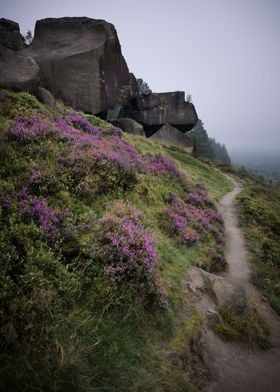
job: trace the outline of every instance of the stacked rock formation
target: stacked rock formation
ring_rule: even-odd
[[[181,91],[172,92],[144,94],[138,97],[135,110],[131,110],[130,116],[138,122],[144,125],[147,136],[151,136],[161,128],[164,124],[168,124],[184,133],[191,130],[197,122],[197,115],[193,104],[185,101],[185,93]]]
[[[143,95],[139,95],[138,87],[134,75],[130,73],[122,53],[117,33],[113,25],[103,20],[97,20],[84,17],[48,18],[36,22],[34,40],[30,46],[25,45],[16,22],[0,18],[0,87],[16,90],[24,90],[33,93],[46,103],[53,105],[58,98],[76,109],[106,118],[108,113],[118,113],[118,117],[128,117],[141,124],[147,137],[151,136],[165,124],[169,124],[184,133],[193,128],[197,120],[197,116],[194,106],[185,100],[183,92],[177,92]]]

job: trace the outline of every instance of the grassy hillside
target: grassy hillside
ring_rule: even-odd
[[[280,314],[280,220],[279,216],[280,196],[280,189],[279,185],[268,185],[261,181],[247,178],[245,182],[245,189],[239,197],[239,204],[241,212],[241,222],[244,229],[249,248],[254,275],[254,282],[262,289],[264,294],[268,299],[272,307]]]
[[[29,94],[0,91],[0,154],[1,166],[0,206],[1,231],[0,243],[1,265],[1,318],[0,391],[195,391],[203,375],[203,354],[198,344],[202,320],[184,299],[184,278],[190,265],[197,264],[210,271],[219,271],[225,268],[223,256],[223,226],[214,204],[232,185],[219,170],[194,159],[183,150],[157,144],[141,137],[127,135],[94,116],[86,116],[60,104],[56,109],[47,108]]]

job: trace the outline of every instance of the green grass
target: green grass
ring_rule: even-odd
[[[247,344],[252,345],[256,344],[261,348],[265,349],[270,348],[269,337],[269,329],[267,325],[263,319],[259,314],[257,310],[253,305],[249,305],[247,309],[244,312],[240,313],[235,312],[231,309],[219,309],[219,313],[222,318],[222,322],[213,322],[212,326],[215,332],[220,336],[226,340],[232,341],[241,341]]]
[[[279,216],[280,194],[279,186],[260,184],[252,180],[245,182],[245,190],[238,196],[240,210],[241,222],[246,238],[249,250],[250,258],[254,274],[253,278],[256,284],[262,289],[264,294],[268,299],[272,307],[280,314],[280,261],[279,257],[280,253],[280,223]]]
[[[233,188],[232,182],[226,178],[222,172],[213,164],[204,162],[194,158],[183,148],[172,146],[162,145],[144,137],[127,134],[125,134],[125,139],[132,143],[144,154],[159,154],[166,155],[174,161],[181,170],[185,172],[188,180],[192,183],[203,183],[207,189],[212,198],[217,201],[227,192]]]
[[[144,154],[162,154],[171,158],[186,174],[187,182],[184,186],[175,179],[160,175],[155,177],[140,173],[132,186],[125,190],[118,187],[84,198],[71,191],[70,175],[66,168],[57,179],[56,164],[58,158],[67,152],[68,145],[51,137],[37,143],[19,144],[13,141],[7,142],[2,137],[5,127],[17,115],[31,116],[38,110],[50,111],[54,114],[63,114],[72,110],[60,104],[57,112],[41,104],[33,97],[26,93],[8,93],[9,97],[6,103],[0,102],[0,124],[1,196],[11,196],[12,204],[10,210],[1,207],[0,214],[1,222],[0,249],[3,260],[0,274],[1,290],[1,305],[0,390],[15,391],[80,391],[84,392],[101,391],[195,391],[200,382],[196,367],[203,366],[202,348],[193,350],[199,339],[201,328],[201,319],[187,302],[184,293],[184,280],[190,265],[197,264],[204,266],[209,262],[208,250],[215,247],[215,241],[205,236],[201,245],[190,247],[181,245],[162,225],[162,213],[167,206],[166,195],[173,190],[181,195],[197,183],[204,183],[212,199],[216,201],[233,186],[216,167],[194,159],[183,149],[161,145],[146,139],[128,134],[123,136]],[[97,218],[103,216],[111,202],[122,199],[144,212],[146,230],[156,238],[161,274],[166,290],[170,309],[164,310],[153,306],[146,308],[140,298],[127,286],[113,286],[100,272],[100,266],[93,260],[94,232]],[[20,216],[15,194],[30,177],[30,168],[42,163],[49,179],[36,191],[56,208],[68,208],[71,212],[58,250],[52,250],[43,233],[35,223]],[[168,353],[174,351],[179,352],[182,358],[182,366],[172,365],[167,359]],[[90,120],[100,126],[105,126],[103,122],[91,115]]]

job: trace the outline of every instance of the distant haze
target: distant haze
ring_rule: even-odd
[[[123,52],[131,72],[148,82],[153,92],[183,90],[191,94],[199,116],[202,120],[210,136],[227,145],[229,152],[239,150],[255,150],[261,152],[280,151],[280,0],[144,0],[140,1],[126,0],[91,0],[69,1],[9,0],[1,3],[1,16],[18,22],[24,35],[28,29],[33,31],[36,20],[48,17],[77,16],[86,16],[98,19],[104,19],[114,24],[117,29]]]

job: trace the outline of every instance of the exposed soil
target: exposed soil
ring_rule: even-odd
[[[229,271],[222,275],[243,285],[247,292],[248,298],[253,301],[259,312],[266,321],[270,328],[270,340],[273,348],[264,351],[258,348],[253,348],[246,345],[222,340],[210,329],[206,327],[203,333],[202,342],[207,352],[209,369],[211,374],[211,380],[204,388],[202,392],[280,392],[280,319],[270,307],[261,294],[250,281],[250,268],[247,261],[247,254],[244,237],[238,225],[238,216],[235,204],[235,197],[242,191],[242,186],[231,177],[235,188],[220,200],[219,211],[222,215],[225,225],[225,254],[229,267]],[[205,293],[197,304],[198,309],[206,315],[208,309],[213,309],[213,302]],[[190,272],[191,285],[194,292],[201,284],[201,278],[198,269],[194,268]]]

